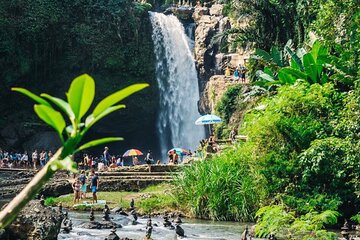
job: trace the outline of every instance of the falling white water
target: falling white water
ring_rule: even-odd
[[[162,157],[165,158],[168,150],[174,147],[189,149],[194,150],[205,135],[204,128],[194,124],[195,120],[200,116],[198,112],[197,103],[199,99],[199,92],[197,74],[195,67],[194,61],[184,29],[182,25],[176,17],[172,15],[167,16],[160,13],[149,12],[153,30],[152,38],[154,43],[154,49],[156,57],[156,74],[160,95],[160,108],[157,126],[160,140]]]

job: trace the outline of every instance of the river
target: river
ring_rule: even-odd
[[[247,224],[235,222],[217,222],[201,220],[186,219],[181,219],[185,222],[180,225],[185,230],[186,239],[190,240],[193,239],[207,239],[218,240],[222,239],[231,240],[239,240],[241,235]],[[73,223],[73,230],[68,234],[60,233],[58,238],[63,240],[86,239],[102,240],[110,234],[110,229],[99,229],[101,230],[79,228],[78,226],[83,223],[89,221],[89,212],[75,212],[69,211],[69,217]],[[123,226],[122,228],[118,228],[116,233],[121,238],[127,237],[131,239],[141,240],[145,238],[147,218],[138,218],[139,225],[132,225],[129,217],[118,215],[110,215],[113,219],[113,221]],[[152,218],[152,223],[158,225],[158,227],[153,226],[152,238],[158,240],[164,240],[175,239],[175,231],[163,227],[163,218]],[[95,216],[95,220],[101,220],[102,214],[98,213]]]

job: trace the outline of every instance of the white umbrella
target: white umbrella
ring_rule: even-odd
[[[211,114],[207,114],[207,115],[202,116],[195,121],[195,124],[198,125],[209,125],[209,132],[210,130],[210,125],[215,123],[219,123],[222,122],[222,119],[219,117],[215,115]]]

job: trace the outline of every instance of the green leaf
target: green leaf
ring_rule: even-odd
[[[286,52],[287,50],[287,52],[291,57],[291,66],[294,68],[303,70],[301,69],[303,69],[303,65],[300,57],[288,47],[286,45],[285,50]]]
[[[320,42],[319,41],[315,41],[312,47],[311,53],[313,57],[313,58],[316,62],[318,56],[319,50],[321,46]]]
[[[62,99],[54,97],[48,94],[43,93],[39,96],[41,96],[49,100],[57,106],[63,111],[64,111],[72,122],[75,120],[75,115],[70,106],[67,102]]]
[[[319,83],[318,74],[319,71],[322,72],[322,66],[320,66],[316,65],[315,61],[311,53],[308,53],[304,55],[303,59],[304,67],[305,71],[312,81],[312,83]],[[317,69],[320,68],[321,68],[321,69]]]
[[[269,75],[273,78],[274,78],[274,74],[271,69],[272,68],[266,67],[264,67],[264,73],[268,74]]]
[[[91,141],[79,147],[76,151],[76,152],[81,151],[88,148],[102,144],[117,141],[122,141],[123,139],[124,138],[116,137],[107,137],[109,138],[104,138]]]
[[[93,78],[86,74],[83,74],[73,80],[70,86],[68,93],[67,92],[68,101],[75,115],[76,120],[79,121],[89,109],[93,101],[95,94],[95,83],[93,79]]]
[[[299,70],[289,67],[284,67],[286,68],[282,68],[281,71],[282,72],[290,75],[297,79],[300,79],[307,80],[307,75]]]
[[[136,92],[137,92],[149,86],[148,84],[135,84],[130,86],[116,92],[107,97],[100,102],[95,108],[93,112],[94,117],[96,117],[108,108],[119,102],[125,98]]]
[[[14,91],[19,92],[27,96],[32,99],[36,102],[40,104],[45,105],[49,107],[51,107],[51,105],[45,100],[31,92],[26,89],[22,88],[13,88],[10,90]]]
[[[299,70],[300,70],[300,68],[296,61],[293,59],[291,59],[291,63],[290,64],[291,68],[293,68]]]
[[[124,105],[116,105],[118,106],[113,106],[108,108],[95,117],[93,116],[95,115],[91,114],[86,118],[85,122],[85,126],[86,128],[90,128],[93,125],[98,121],[107,115],[115,111],[127,107]]]
[[[282,59],[282,55],[278,48],[276,47],[272,47],[270,51],[273,61],[277,64],[277,66],[283,67],[284,65]]]
[[[260,49],[256,48],[258,49],[255,49],[255,55],[259,57],[268,62],[274,61],[273,60],[270,54],[264,50]]]
[[[271,82],[275,80],[273,77],[268,74],[263,72],[264,71],[258,70],[260,71],[256,71],[258,72],[256,73],[259,78],[264,80],[269,81]]]
[[[61,140],[63,141],[62,133],[65,127],[65,121],[62,115],[57,111],[52,108],[45,105],[36,105],[35,104],[34,109],[36,113],[39,117],[41,119],[46,123],[55,129],[59,135]]]
[[[295,83],[297,79],[292,75],[286,73],[282,71],[281,71],[282,69],[279,71],[278,76],[279,79],[282,84],[293,84]]]
[[[328,55],[328,49],[324,46],[318,41],[315,41],[315,42],[312,47],[311,53],[315,62],[316,62],[321,59],[324,60],[324,56],[326,59]]]

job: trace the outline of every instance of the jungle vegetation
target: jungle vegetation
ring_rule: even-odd
[[[323,227],[343,223],[344,219],[351,219],[355,223],[359,221],[360,204],[359,200],[360,186],[360,83],[359,74],[360,32],[359,25],[360,19],[359,2],[355,0],[322,0],[308,1],[304,0],[276,1],[228,0],[224,12],[235,22],[250,20],[248,25],[231,29],[221,34],[231,36],[233,41],[220,41],[228,50],[251,44],[256,49],[247,65],[251,88],[230,87],[217,104],[216,111],[225,121],[216,126],[217,138],[228,138],[229,131],[235,127],[239,133],[248,137],[248,142],[241,142],[201,163],[196,163],[188,169],[181,180],[176,182],[179,190],[179,199],[186,201],[196,216],[212,219],[228,220],[257,221],[256,234],[263,237],[273,233],[289,239],[336,239],[335,235],[325,231]],[[226,39],[221,36],[214,36],[214,41]]]

